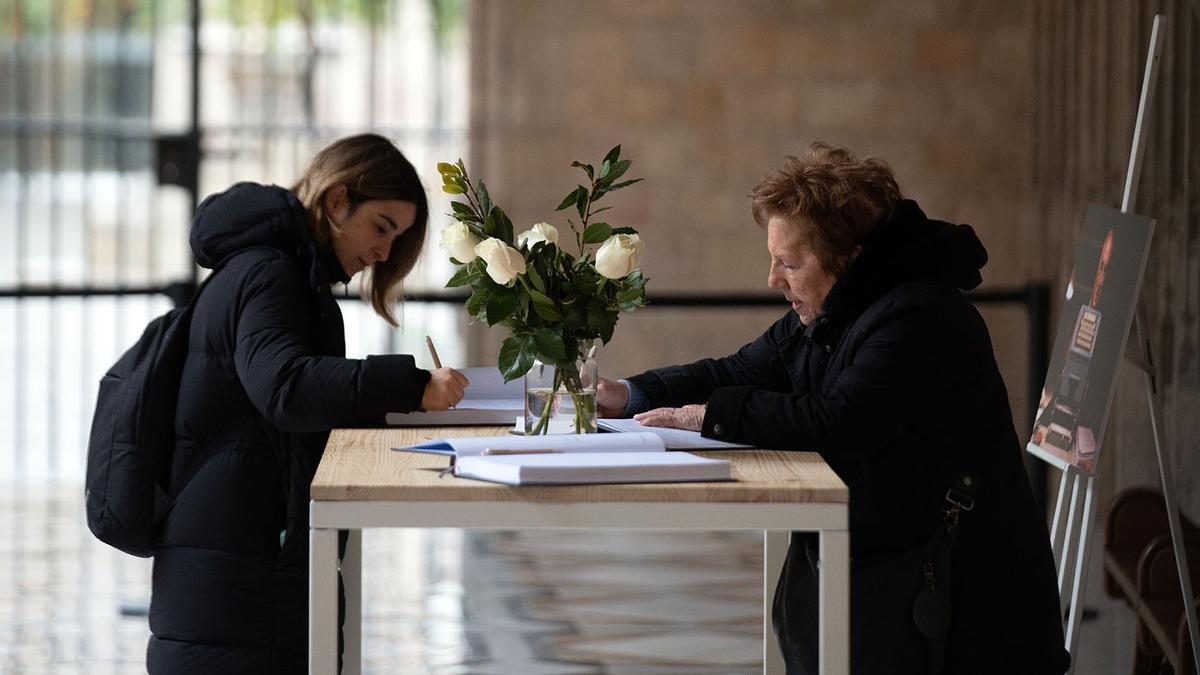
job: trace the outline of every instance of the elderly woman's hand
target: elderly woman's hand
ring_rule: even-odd
[[[628,401],[629,395],[628,391],[622,383],[603,378],[598,381],[596,396],[597,410],[601,418],[619,417],[622,413]]]
[[[678,408],[659,408],[635,415],[634,419],[647,426],[669,427],[700,432],[703,425],[706,409],[706,405],[698,404],[691,404]]]

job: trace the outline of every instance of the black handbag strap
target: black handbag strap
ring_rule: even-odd
[[[946,507],[943,512],[943,520],[931,541],[924,567],[925,587],[914,603],[914,618],[923,615],[917,622],[922,633],[927,638],[929,675],[938,675],[944,669],[947,646],[946,635],[950,620],[949,581],[951,554],[958,530],[962,513],[974,510],[978,479],[973,473],[962,471],[955,479],[945,496]]]

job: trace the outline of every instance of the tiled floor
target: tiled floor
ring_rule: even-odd
[[[754,673],[761,671],[761,538],[754,533],[719,533],[538,531],[530,532],[367,530],[364,537],[364,670],[368,673],[518,675],[568,675],[693,673],[699,675]],[[150,562],[121,554],[92,539],[84,523],[80,488],[8,485],[0,496],[0,673],[105,674],[142,673],[147,631],[145,615],[122,616],[122,607],[135,612],[148,600]]]

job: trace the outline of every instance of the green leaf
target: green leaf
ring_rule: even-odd
[[[442,188],[445,193],[450,194],[464,194],[465,190],[457,185],[455,184],[445,184]]]
[[[555,303],[553,300],[543,293],[533,289],[527,289],[526,291],[531,299],[537,304],[539,304],[553,307]]]
[[[608,206],[592,211],[590,215],[594,216],[604,211],[608,210],[612,208],[611,206]],[[599,194],[595,197],[598,198]],[[593,200],[593,204],[594,202],[596,200]]]
[[[538,355],[545,361],[563,361],[566,357],[565,350],[565,346],[561,335],[551,328],[541,328],[533,334],[533,340],[537,350]]]
[[[634,179],[617,183],[612,185],[607,188],[608,191],[615,191],[633,184],[640,182],[645,179],[641,178],[636,178],[638,179]]]
[[[609,238],[612,233],[612,228],[606,223],[601,222],[591,224],[584,230],[584,244],[590,244],[601,243]]]
[[[533,264],[527,264],[526,276],[536,289],[543,292],[545,291],[545,284],[541,276]]]
[[[480,180],[476,192],[478,199],[481,213],[486,214],[490,213],[494,205],[493,204],[486,186],[482,180]]]
[[[589,206],[588,193],[588,189],[581,185],[578,187],[577,191],[580,195],[577,200],[577,210],[582,221],[587,219],[587,210]]]
[[[464,286],[480,279],[479,271],[472,266],[465,266],[461,268],[446,282],[445,287],[450,288]]]
[[[494,221],[494,236],[511,245],[513,242],[513,226],[511,221],[504,211],[499,207],[493,205],[488,214],[488,220]]]
[[[497,229],[497,225],[495,219],[495,211],[493,210],[486,214],[483,224],[483,229],[486,237],[497,237],[496,231]]]
[[[632,160],[620,160],[613,165],[612,170],[604,179],[607,183],[611,183],[624,174],[632,164]]]
[[[532,366],[534,358],[534,343],[531,335],[515,335],[503,341],[498,356],[498,365],[505,381],[511,381],[524,375]]]
[[[608,152],[605,157],[604,161],[614,165],[618,161],[620,154],[621,146],[617,145]]]
[[[606,345],[611,339],[618,318],[616,313],[608,309],[598,302],[593,302],[588,305],[587,319],[588,327],[595,331]]]
[[[437,169],[440,174],[444,175],[461,176],[463,172],[456,166],[446,162],[439,162],[437,165]]]
[[[616,297],[617,303],[622,305],[630,303],[644,296],[644,289],[640,288],[628,288],[619,292]]]
[[[481,286],[476,288],[466,302],[466,308],[469,316],[473,317],[477,317],[483,305],[487,300],[489,293],[486,287]]]
[[[571,165],[573,167],[578,167],[583,169],[588,176],[590,180],[594,180],[594,169],[592,165],[584,164],[577,161],[573,161]]]
[[[607,159],[601,164],[600,179],[601,181],[605,180],[612,169],[612,163]]]
[[[587,308],[579,303],[576,303],[565,308],[565,313],[563,321],[566,328],[577,329],[582,329],[588,326],[588,313]]]
[[[516,287],[503,287],[498,291],[492,293],[488,300],[486,311],[486,320],[489,326],[502,322],[510,318],[517,307],[519,299],[523,291]]]
[[[637,230],[631,227],[618,227],[612,229],[612,235],[621,234],[636,234],[639,232]]]
[[[456,161],[456,165],[459,169],[462,175],[467,175],[467,171],[462,159],[460,158]]]
[[[473,220],[477,221],[478,219],[473,208],[467,204],[461,203],[463,202],[452,201],[451,206],[456,216],[468,216]]]
[[[532,304],[532,308],[537,315],[546,321],[556,323],[563,320],[563,316],[555,309],[550,305],[543,304],[536,302]]]
[[[560,211],[570,207],[576,205],[582,194],[583,198],[586,198],[586,190],[580,186],[579,186],[566,196],[555,210],[556,211]]]

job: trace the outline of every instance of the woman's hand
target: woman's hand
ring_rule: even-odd
[[[446,410],[460,402],[463,398],[465,389],[470,381],[460,372],[451,368],[439,368],[432,371],[430,380],[425,387],[421,403],[423,409],[429,411],[439,411]]]
[[[600,417],[607,418],[617,417],[621,415],[628,401],[628,390],[622,383],[602,378],[598,382],[596,394],[597,411]]]
[[[678,408],[659,408],[635,415],[634,419],[646,426],[668,427],[693,431],[701,431],[706,411],[706,405],[700,404],[691,404]]]

